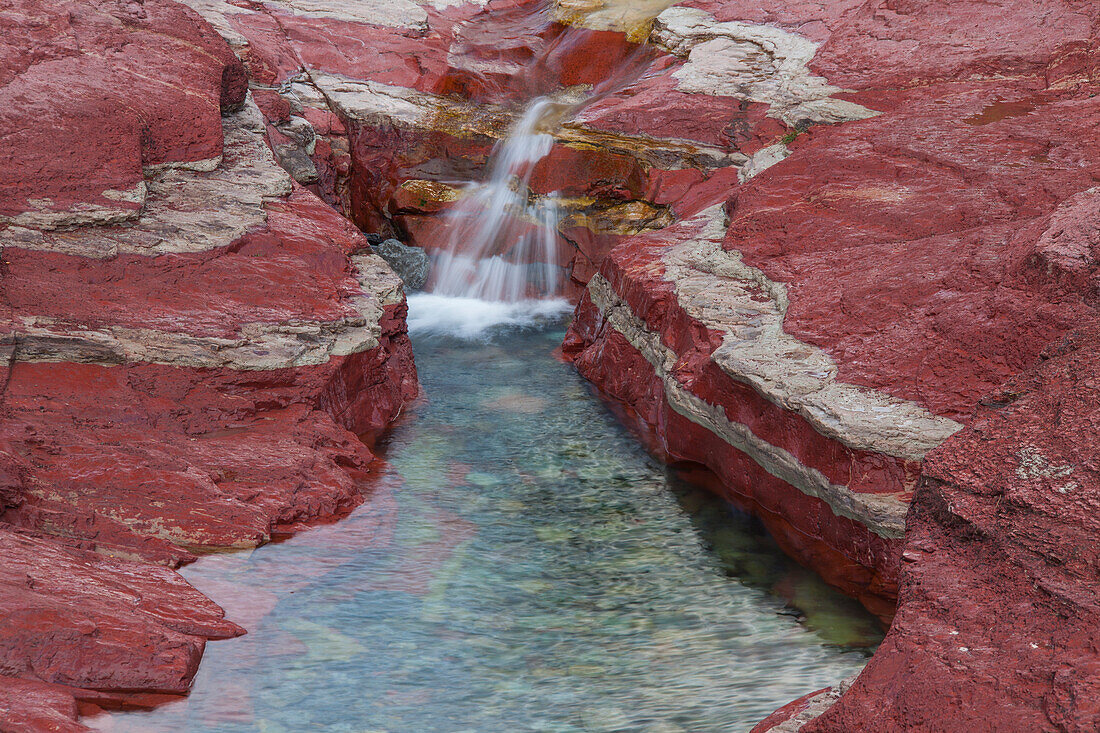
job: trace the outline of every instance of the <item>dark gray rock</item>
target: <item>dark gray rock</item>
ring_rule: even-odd
[[[275,126],[278,130],[296,143],[297,147],[303,150],[310,156],[314,151],[317,137],[316,132],[310,123],[304,117],[292,116],[288,121],[279,123]]]
[[[395,239],[387,239],[376,245],[371,244],[373,252],[382,257],[403,281],[407,289],[418,290],[424,287],[428,277],[430,262],[429,256],[422,248],[406,245]]]
[[[305,185],[316,183],[318,179],[318,173],[314,163],[308,154],[303,150],[291,144],[284,144],[275,146],[275,153],[280,166],[289,173],[294,180],[301,184]]]

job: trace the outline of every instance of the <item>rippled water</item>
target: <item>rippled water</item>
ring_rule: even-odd
[[[551,358],[563,334],[555,327],[497,334],[493,343],[471,343],[440,335],[420,337],[416,354],[427,399],[391,434],[386,453],[390,466],[364,505],[346,520],[255,551],[206,558],[184,572],[251,631],[240,639],[210,644],[191,697],[149,713],[116,714],[89,721],[104,730],[437,732],[478,731],[742,731],[794,697],[836,682],[859,669],[880,638],[876,621],[784,557],[755,522],[702,491],[674,479],[624,431],[571,368]]]

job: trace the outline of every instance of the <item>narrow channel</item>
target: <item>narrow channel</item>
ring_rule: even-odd
[[[481,181],[459,182],[462,195],[445,215],[446,233],[429,249],[432,260],[427,292],[410,294],[408,321],[424,396],[387,436],[364,502],[350,517],[255,551],[206,557],[183,573],[250,632],[240,639],[210,644],[189,698],[145,712],[101,716],[88,722],[106,731],[438,733],[587,732],[699,733],[747,730],[781,705],[858,672],[882,638],[877,620],[787,558],[754,520],[683,480],[645,451],[571,367],[555,358],[571,307],[564,294],[557,193],[537,194],[530,187],[533,171],[555,146],[553,134],[563,119],[640,72],[648,58],[641,47],[606,82],[584,92],[540,97],[539,60],[568,45],[575,31],[566,29],[517,75],[522,101],[508,134],[498,142]],[[520,15],[520,27],[549,23],[546,6]]]
[[[882,636],[874,618],[784,556],[756,522],[675,475],[645,452],[570,367],[553,358],[565,325],[556,318],[522,326],[496,327],[471,340],[444,333],[413,334],[425,397],[387,437],[379,470],[364,503],[349,517],[254,551],[206,557],[182,572],[250,632],[237,640],[210,643],[190,697],[149,711],[102,716],[85,721],[106,731],[282,732],[314,730],[382,733],[544,731],[745,731],[782,704],[859,671]]]

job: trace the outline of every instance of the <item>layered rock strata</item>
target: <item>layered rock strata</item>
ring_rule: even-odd
[[[534,196],[559,191],[579,202],[561,237],[582,300],[564,352],[609,395],[618,398],[666,457],[712,468],[726,496],[759,514],[789,551],[887,618],[901,584],[902,613],[881,655],[852,687],[811,696],[767,724],[835,730],[981,727],[979,707],[954,720],[935,715],[953,690],[974,689],[978,699],[1042,728],[1089,728],[1088,696],[1070,694],[1068,668],[1085,663],[1087,640],[1026,642],[1060,650],[1039,661],[1010,652],[1025,635],[1061,633],[1023,621],[982,648],[1007,650],[974,662],[969,644],[931,646],[921,634],[945,620],[979,634],[967,589],[948,580],[988,561],[990,578],[1015,573],[995,550],[1017,531],[1006,524],[960,535],[981,548],[981,561],[945,538],[933,595],[921,595],[905,538],[907,520],[913,539],[956,520],[924,502],[972,489],[934,478],[937,457],[965,444],[981,424],[983,399],[1039,360],[1043,349],[1095,318],[1095,229],[1087,213],[1097,178],[1097,9],[1064,0],[1024,3],[843,1],[809,4],[693,1],[679,4],[553,3],[553,25],[533,25],[523,2],[421,7],[397,18],[332,4],[195,5],[234,40],[250,67],[271,138],[286,160],[296,145],[307,183],[365,227],[388,229],[430,248],[440,237],[438,215],[461,194],[450,183],[477,176],[526,97],[550,93],[569,109],[579,84],[608,92],[561,123],[554,151],[531,180]],[[1087,571],[1059,577],[1080,609],[1088,608]],[[1035,471],[1083,472],[1080,462],[1042,458]],[[989,607],[1014,603],[1015,591],[990,580]],[[1039,671],[1018,687],[1003,676],[1034,663]],[[608,71],[628,58],[641,65],[615,80]],[[922,669],[936,663],[954,670],[935,680]],[[638,62],[633,43],[649,38],[649,53]],[[1054,567],[1065,560],[1048,545],[1044,562]],[[345,52],[352,42],[372,47],[370,55]],[[1013,559],[1036,548],[1006,544]],[[1032,561],[1027,572],[1043,578],[1046,566]],[[883,706],[876,696],[896,694],[899,704]]]
[[[732,97],[703,121],[689,103],[699,96],[685,94],[669,109],[654,111],[640,127],[616,118],[637,92],[606,96],[623,85],[660,83],[666,89],[681,62],[674,55],[637,42],[647,38],[658,4],[647,14],[629,4],[628,12],[591,15],[592,9],[553,4],[548,18],[541,3],[423,4],[424,17],[401,25],[371,10],[353,18],[336,2],[315,4],[309,10],[281,2],[246,7],[187,0],[229,39],[250,68],[253,92],[268,121],[268,136],[286,168],[365,230],[397,234],[401,240],[430,249],[446,243],[446,219],[440,216],[463,194],[459,183],[483,177],[493,147],[506,135],[533,96],[548,95],[558,103],[559,119],[546,122],[556,141],[551,153],[534,169],[529,192],[536,197],[555,194],[565,215],[558,248],[576,285],[583,285],[612,246],[637,233],[661,228],[676,218],[675,206],[719,171],[734,175],[782,124],[773,120],[761,137],[754,130],[731,146],[727,135],[728,109],[750,108],[762,118],[764,106]],[[593,94],[604,101],[589,105],[582,116],[570,115],[580,100]],[[369,55],[349,51],[370,45]],[[661,95],[649,92],[647,104]]]
[[[784,547],[882,615],[890,614],[896,589],[897,552],[903,535],[908,496],[923,453],[962,427],[913,403],[838,381],[836,363],[825,351],[796,339],[782,329],[788,303],[786,289],[720,246],[727,216],[719,205],[644,241],[635,240],[611,253],[601,272],[590,280],[564,350],[586,377],[632,408],[646,430],[655,430],[666,458],[703,464],[716,473],[735,501],[762,515]]]
[[[194,11],[168,0],[121,4],[108,1],[61,4],[24,0],[0,13],[5,28],[0,76],[5,141],[0,206],[0,293],[0,728],[7,730],[83,730],[76,714],[90,706],[144,705],[188,689],[207,641],[243,632],[171,569],[204,552],[254,546],[310,520],[342,513],[361,501],[372,455],[358,436],[383,429],[417,393],[400,282],[354,227],[285,172],[266,143],[264,119],[249,93],[244,69],[224,41]]]
[[[758,730],[1091,730],[1097,726],[1092,615],[1096,601],[1090,514],[1095,486],[1090,444],[1100,406],[1093,392],[1098,292],[1100,141],[1096,132],[1100,10],[1077,3],[823,3],[695,4],[715,18],[672,7],[689,21],[664,23],[706,43],[711,52],[674,73],[679,90],[753,100],[761,88],[777,92],[767,114],[795,128],[742,167],[739,183],[670,228],[632,238],[612,250],[588,285],[564,349],[584,374],[627,407],[637,426],[670,459],[710,467],[727,496],[760,515],[786,548],[885,617],[900,587],[898,615],[882,648],[855,683],[809,695],[768,719]],[[746,50],[733,50],[745,25],[762,21],[810,39],[812,55],[789,54],[823,81],[798,85],[783,77],[794,65],[777,59],[763,69]],[[822,86],[846,88],[830,93],[879,114],[836,121],[812,99]],[[784,99],[792,88],[806,92],[805,105]]]
[[[442,217],[532,96],[551,95],[560,110],[553,150],[531,177],[531,196],[560,195],[566,211],[560,242],[581,301],[563,352],[608,395],[618,400],[637,429],[669,460],[709,467],[722,494],[761,516],[786,549],[885,618],[900,610],[884,647],[857,680],[794,702],[761,724],[760,730],[1096,729],[1093,542],[1095,387],[1100,104],[1100,9],[1078,0],[918,0],[553,2],[548,9],[515,0],[484,3],[188,0],[244,60],[252,102],[246,102],[243,69],[195,16],[169,3],[48,7],[23,3],[6,22],[5,83],[15,132],[4,163],[26,171],[3,184],[4,264],[26,275],[7,278],[11,455],[0,502],[21,540],[60,542],[95,574],[102,555],[183,563],[196,549],[254,545],[275,527],[348,506],[367,454],[347,433],[382,426],[412,391],[398,286],[320,198],[358,224],[430,248],[444,236]],[[78,675],[49,677],[18,651],[1,671],[0,704],[12,720],[71,721],[74,697],[104,696]],[[142,689],[177,691],[203,638],[236,632],[197,598],[186,596],[203,628],[143,627],[180,651]],[[225,510],[184,512],[175,481]],[[134,56],[134,34],[151,25],[167,44]],[[57,140],[21,119],[48,119],[72,133]],[[131,606],[114,605],[103,614],[146,619]],[[104,465],[124,467],[126,482],[106,481]],[[140,502],[173,507],[166,522]],[[36,91],[60,78],[62,93]]]

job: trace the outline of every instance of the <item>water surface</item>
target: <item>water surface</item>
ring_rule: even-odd
[[[855,673],[881,638],[875,620],[785,557],[754,521],[698,489],[677,480],[626,433],[573,370],[551,355],[562,336],[560,323],[548,327],[496,332],[490,343],[463,341],[440,333],[417,336],[416,355],[426,398],[388,437],[385,468],[364,505],[345,520],[254,551],[205,558],[183,572],[251,632],[240,639],[210,644],[190,698],[147,713],[115,714],[88,721],[108,731],[343,731],[363,733],[574,731],[744,731],[783,703]]]

